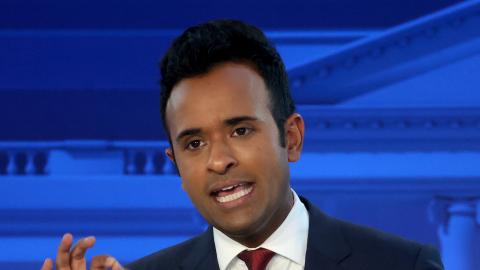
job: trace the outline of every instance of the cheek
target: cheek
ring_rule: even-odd
[[[251,158],[255,160],[255,162],[251,164],[256,168],[259,173],[261,173],[266,185],[268,185],[271,190],[283,189],[286,181],[288,186],[289,177],[288,156],[286,148],[281,147],[278,141],[273,139],[265,144],[264,143],[264,147],[255,147],[254,156],[255,154],[256,158]],[[272,192],[275,194],[277,192]]]
[[[193,176],[194,177],[198,172],[199,168],[202,164],[198,157],[195,157],[184,153],[178,152],[177,151],[176,160],[176,164],[181,177],[184,178],[184,177],[188,179]]]
[[[183,190],[187,192],[190,196],[194,196],[197,191],[201,190],[199,183],[201,183],[198,178],[201,177],[199,173],[198,164],[197,162],[197,167],[193,166],[192,166],[190,162],[185,162],[185,159],[177,159],[177,160],[182,160],[182,162],[178,162],[177,161],[177,166],[181,179],[181,185]]]
[[[237,152],[240,162],[247,166],[251,170],[265,177],[275,177],[281,175],[279,171],[284,164],[284,163],[288,163],[287,157],[285,149],[280,147],[280,145],[275,145],[276,141],[269,141],[270,137],[266,137],[261,140],[254,142],[249,142],[249,144],[245,145],[239,150]]]

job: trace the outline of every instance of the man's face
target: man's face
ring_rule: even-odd
[[[166,116],[173,148],[167,150],[167,154],[176,164],[182,179],[182,187],[188,194],[195,206],[209,223],[238,241],[254,245],[256,241],[263,241],[281,224],[291,208],[293,201],[289,184],[289,172],[288,161],[297,160],[301,146],[292,153],[291,146],[281,147],[279,141],[279,132],[268,106],[269,102],[268,93],[263,79],[249,65],[230,63],[226,63],[217,66],[204,75],[182,80],[174,87],[166,108]],[[294,126],[301,120],[301,135],[303,140],[303,123],[299,115],[295,120],[288,119],[286,124],[294,122]]]

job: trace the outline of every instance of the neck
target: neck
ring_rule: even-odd
[[[265,242],[280,226],[284,221],[290,212],[294,204],[294,199],[293,192],[290,191],[285,202],[282,207],[279,207],[277,211],[273,213],[272,217],[269,221],[269,223],[259,226],[259,230],[247,236],[229,236],[234,240],[249,248],[255,248],[259,246]]]

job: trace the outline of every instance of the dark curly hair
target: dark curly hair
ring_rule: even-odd
[[[161,75],[161,115],[168,138],[169,133],[166,121],[166,105],[174,86],[183,79],[189,78],[208,73],[216,65],[227,62],[242,62],[254,67],[266,84],[269,94],[270,101],[269,108],[279,130],[281,146],[285,146],[284,127],[285,120],[295,111],[295,105],[290,95],[288,79],[284,64],[279,54],[260,29],[256,27],[237,20],[214,20],[186,29],[173,43],[160,63]]]

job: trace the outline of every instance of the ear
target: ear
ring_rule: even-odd
[[[169,148],[165,149],[165,153],[167,156],[171,161],[172,162],[175,164],[175,159],[173,151],[171,147],[167,147]]]
[[[170,147],[165,150],[165,153],[172,163],[173,163],[177,170],[178,174],[179,174],[178,166],[176,164],[175,156],[172,148]],[[182,180],[182,184],[181,186],[184,191],[185,189],[183,179]]]
[[[304,121],[301,115],[297,113],[294,113],[288,117],[285,123],[285,130],[286,146],[288,153],[288,162],[294,162],[299,160],[303,145],[304,137]]]

